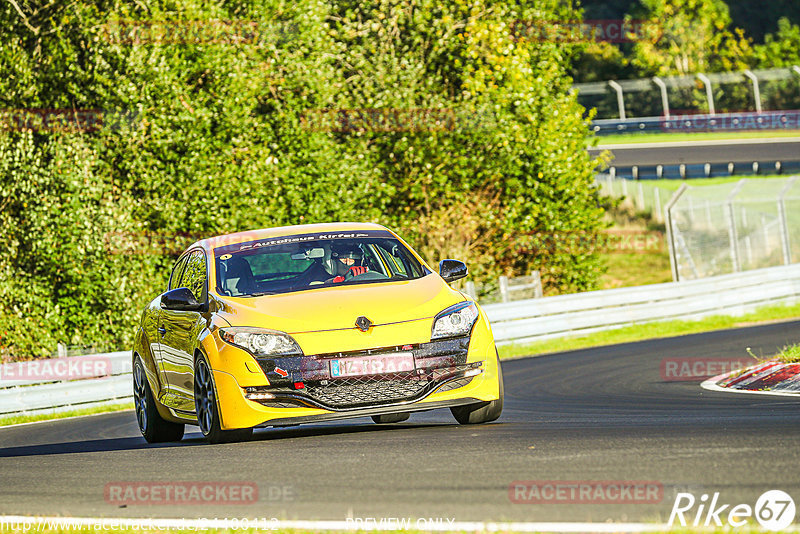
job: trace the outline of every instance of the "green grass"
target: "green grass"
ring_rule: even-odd
[[[671,179],[649,180],[641,180],[642,184],[658,186],[660,190],[677,191],[683,183],[690,186],[701,186],[727,184],[738,181],[744,178],[756,180],[784,179],[788,178],[788,175],[755,175],[751,176],[737,175],[738,176],[707,178],[699,178],[684,180]]]
[[[605,289],[671,282],[672,276],[668,252],[653,252],[655,253],[627,254],[612,253],[604,255],[606,265],[608,270],[600,277],[599,284],[600,289]]]
[[[600,251],[606,271],[599,279],[598,289],[605,289],[671,282],[672,276],[668,250],[665,235],[665,225],[654,221],[650,213],[636,211],[631,205],[627,204],[610,207],[604,217],[605,222],[611,224],[610,233],[618,236],[622,239],[610,241],[607,247]],[[640,247],[640,252],[629,252],[636,249],[634,244]],[[630,236],[630,241],[625,240],[623,236]]]
[[[522,345],[508,345],[499,347],[500,359],[510,359],[601,346],[652,339],[665,338],[753,325],[763,323],[800,318],[800,303],[789,306],[767,306],[742,316],[712,316],[704,319],[692,321],[666,321],[640,324],[587,335],[548,340]],[[800,357],[800,348],[796,354]]]
[[[132,401],[113,405],[99,407],[73,410],[51,414],[25,415],[6,417],[0,417],[0,427],[24,423],[61,419],[72,417],[91,415],[129,410],[133,409]]]
[[[644,133],[597,136],[598,145],[606,145],[636,143],[652,143],[694,141],[742,139],[785,138],[800,137],[800,130],[779,130],[775,131],[718,132],[680,133]]]
[[[780,352],[771,359],[776,359],[784,363],[795,363],[800,362],[800,343],[795,345],[789,345],[785,346]]]

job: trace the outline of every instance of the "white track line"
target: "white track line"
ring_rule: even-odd
[[[14,516],[0,516],[0,527],[18,527],[17,530],[29,530],[40,525],[47,528],[71,528],[92,527],[106,531],[140,529],[185,529],[190,530],[207,529],[245,529],[246,520],[220,519],[216,520],[198,519],[149,519],[42,517]],[[652,523],[598,523],[576,522],[462,522],[442,523],[420,522],[419,530],[433,532],[463,531],[474,532],[554,532],[575,533],[580,532],[621,533],[662,532],[670,530],[669,525]],[[366,525],[362,522],[348,521],[259,520],[250,519],[251,528],[267,531],[289,529],[320,531],[366,531],[399,530],[398,523],[386,524],[375,523]],[[418,530],[417,522],[411,520],[410,529]]]
[[[666,148],[679,148],[701,146],[718,146],[741,145],[787,143],[789,144],[800,143],[800,137],[789,137],[785,138],[765,138],[714,140],[698,140],[644,143],[627,143],[600,145],[593,147],[587,147],[591,150],[616,150]]]

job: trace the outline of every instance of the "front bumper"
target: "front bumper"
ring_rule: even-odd
[[[228,429],[262,426],[281,426],[390,413],[419,411],[498,399],[499,395],[497,361],[494,342],[486,322],[479,320],[470,337],[355,351],[307,356],[252,360],[262,380],[255,384],[251,374],[241,377],[215,368],[214,373],[223,428]],[[402,373],[341,378],[330,376],[331,359],[377,355],[389,355],[394,351],[414,354],[415,369]]]

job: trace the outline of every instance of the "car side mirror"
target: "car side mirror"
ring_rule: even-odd
[[[160,301],[163,308],[176,311],[201,311],[204,305],[199,303],[190,289],[183,287],[168,291],[162,295]]]
[[[458,260],[450,259],[445,259],[439,262],[439,275],[448,283],[466,277],[468,274],[468,269],[465,263]]]

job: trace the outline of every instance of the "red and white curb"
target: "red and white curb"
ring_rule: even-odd
[[[739,370],[719,375],[705,381],[700,385],[706,390],[784,396],[800,396],[800,363],[784,363],[774,360],[756,365],[743,370]]]

